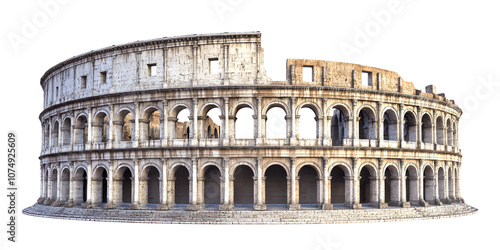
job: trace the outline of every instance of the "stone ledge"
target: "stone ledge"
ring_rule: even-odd
[[[478,209],[466,204],[455,204],[439,206],[400,208],[391,207],[386,209],[364,208],[355,210],[349,209],[327,210],[300,210],[294,211],[284,210],[262,211],[212,211],[202,210],[198,211],[170,210],[166,211],[150,210],[102,209],[104,208],[83,209],[78,207],[71,208],[47,206],[36,204],[23,210],[23,214],[37,217],[89,221],[171,224],[327,224],[381,222],[449,218],[470,215],[477,213]]]

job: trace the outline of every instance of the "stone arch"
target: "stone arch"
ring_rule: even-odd
[[[75,169],[74,174],[73,181],[74,203],[77,204],[82,204],[86,202],[87,200],[88,193],[87,189],[88,185],[88,172],[86,167],[82,166],[79,166]]]
[[[62,134],[62,145],[70,145],[71,143],[71,128],[72,124],[71,117],[67,116],[63,119],[63,121],[61,130]]]
[[[155,105],[151,105],[143,109],[142,114],[142,118],[140,121],[141,133],[141,140],[161,140],[161,132],[160,132],[162,125],[164,119],[160,108]]]
[[[446,132],[447,136],[447,140],[446,145],[451,146],[455,145],[453,143],[454,136],[453,138],[453,129],[452,125],[451,120],[449,117],[447,120],[446,118],[446,126],[447,130]]]
[[[135,122],[134,113],[128,108],[123,108],[119,110],[118,111],[113,122],[114,128],[114,133],[115,133],[114,137],[116,141],[132,141],[132,140],[134,136],[134,127],[131,123]]]
[[[99,206],[104,203],[108,203],[108,179],[109,177],[110,179],[109,172],[106,166],[102,165],[98,165],[94,168],[92,178],[92,189],[93,193],[92,195],[93,199],[92,203],[97,205]]]
[[[414,164],[410,163],[406,165],[404,173],[405,173],[405,188],[406,186],[405,193],[404,192],[406,202],[410,202],[410,204],[418,204],[419,200],[419,188],[418,179],[419,181],[418,174],[418,167]]]
[[[434,194],[434,169],[429,165],[424,165],[424,167],[422,170],[423,183],[424,187],[423,197],[426,202],[434,202],[435,199]]]
[[[222,193],[221,184],[221,174],[223,173],[219,167],[219,166],[212,164],[208,164],[204,166],[200,172],[202,176],[203,182],[203,188],[201,189],[203,192],[203,196],[204,202],[201,203],[210,204],[221,204],[221,197],[223,197]]]
[[[375,112],[375,109],[369,105],[365,104],[358,109],[358,116],[357,114],[358,120],[357,122],[358,126],[358,138],[361,139],[368,139],[372,140],[377,138],[376,137],[377,126],[375,121],[377,112]]]
[[[300,110],[303,108],[309,108],[314,112],[317,117],[323,117],[324,114],[322,108],[316,102],[312,101],[304,101],[296,106],[295,111],[296,116],[299,115],[300,115]]]
[[[288,173],[286,169],[283,165],[279,164],[270,164],[264,169],[265,182],[264,187],[265,185],[265,203],[270,204],[288,204],[288,195],[287,191],[288,181],[287,182]]]
[[[351,186],[349,181],[346,181],[347,178],[352,175],[348,164],[339,162],[333,164],[329,171],[331,179],[330,182],[330,202],[333,204],[345,204],[351,202]]]
[[[437,183],[438,199],[441,201],[445,200],[445,196],[446,192],[445,187],[445,180],[446,182],[445,176],[446,178],[444,168],[443,166],[439,166],[437,169]]]
[[[403,120],[403,137],[404,141],[409,142],[416,142],[417,140],[417,121],[415,112],[411,109],[407,109],[404,111]]]
[[[400,174],[399,170],[396,164],[392,162],[388,162],[383,169],[382,173],[381,173],[384,178],[384,197],[385,203],[396,205],[400,202]]]
[[[298,164],[296,168],[296,173],[298,173],[303,167],[308,166],[312,167],[316,171],[318,178],[323,178],[322,168],[315,162],[313,161],[306,161]]]
[[[110,125],[109,120],[109,115],[107,111],[105,110],[100,110],[94,115],[92,127],[93,125],[93,133],[92,133],[94,140],[94,142],[100,143],[101,142],[108,142],[109,138],[109,129]]]
[[[455,199],[454,184],[455,180],[453,168],[452,166],[448,166],[447,170],[448,184],[448,196],[450,200],[451,200]]]
[[[346,104],[342,103],[335,103],[329,107],[328,118],[332,117],[331,118],[330,123],[330,136],[332,140],[332,146],[343,146],[343,140],[349,138],[349,130],[350,128],[349,123],[349,119],[352,115],[350,109]]]
[[[170,133],[174,139],[188,139],[192,137],[192,131],[190,131],[190,124],[189,117],[193,114],[192,110],[192,106],[184,103],[175,103],[169,111],[169,121]],[[188,118],[184,121],[180,121],[179,118],[181,113],[187,113]]]
[[[234,137],[237,139],[251,139],[255,138],[256,124],[257,120],[254,118],[256,115],[256,109],[252,103],[244,101],[239,101],[231,107],[230,114],[235,118],[234,125]],[[248,124],[253,124],[253,126],[248,126]]]
[[[74,129],[75,131],[75,136],[74,141],[75,139],[75,144],[84,144],[88,142],[88,124],[89,120],[88,119],[88,115],[84,113],[80,113],[76,118],[75,121],[75,125]]]
[[[383,139],[386,140],[397,141],[398,139],[398,123],[399,125],[398,113],[393,107],[389,106],[382,111],[383,123]]]
[[[44,149],[48,149],[50,146],[50,138],[51,136],[50,132],[51,126],[49,122],[45,121],[43,125],[43,145]]]
[[[141,176],[142,181],[141,190],[142,195],[141,202],[143,204],[159,204],[161,195],[161,185],[162,173],[161,169],[155,164],[147,163],[143,169]]]
[[[378,187],[377,179],[378,175],[377,174],[377,168],[373,164],[369,162],[364,162],[366,163],[361,164],[359,169],[358,176],[360,177],[359,182],[359,203],[378,203],[378,195],[377,185]]]
[[[70,193],[70,170],[68,166],[64,166],[61,170],[61,174],[60,179],[61,177],[60,184],[61,182],[60,195],[60,200],[61,202],[65,202],[69,201]]]
[[[173,189],[172,191],[175,204],[188,204],[190,196],[190,180],[196,180],[196,178],[192,178],[192,175],[188,166],[182,163],[177,163],[171,166],[170,173],[170,177],[169,179],[174,181]]]
[[[297,116],[296,114],[296,119],[298,119],[298,126],[297,137],[307,139],[315,139],[319,138],[319,118],[318,113],[321,113],[317,110],[314,109],[317,108],[308,104],[304,104],[299,110]]]
[[[440,145],[445,145],[444,139],[445,134],[444,129],[444,123],[443,119],[441,115],[438,115],[435,120],[436,136],[436,143]]]
[[[287,116],[289,113],[287,105],[284,102],[275,100],[268,103],[264,106],[262,114],[265,114],[265,137],[275,139],[284,139],[289,137],[288,130],[288,125]]]
[[[254,178],[256,177],[255,172],[252,165],[242,162],[235,165],[232,169],[231,175],[234,179],[233,184],[233,194],[234,204],[254,204],[254,199],[255,191]]]
[[[56,201],[58,197],[57,196],[57,180],[59,172],[57,168],[56,167],[52,167],[54,168],[51,168],[49,173],[50,187],[50,198],[52,201]]]
[[[421,141],[428,144],[431,143],[432,143],[432,132],[433,128],[432,123],[432,117],[429,113],[425,111],[422,115],[421,120]]]
[[[53,123],[52,127],[51,136],[51,146],[54,147],[58,147],[59,145],[59,121],[57,118]]]
[[[315,165],[305,163],[300,168],[297,168],[297,176],[299,179],[299,198],[298,202],[301,204],[320,204],[320,172]]]
[[[224,115],[223,110],[219,104],[215,102],[209,102],[205,104],[200,109],[199,114],[201,114],[201,121],[203,130],[202,137],[208,139],[218,139],[220,134],[214,131],[220,131],[221,125],[220,117]],[[212,112],[212,115],[208,114]]]
[[[115,194],[115,198],[114,200],[121,204],[126,203],[133,203],[134,183],[134,168],[127,164],[118,165],[114,176]]]

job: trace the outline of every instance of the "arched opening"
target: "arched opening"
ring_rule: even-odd
[[[397,204],[399,201],[399,197],[398,193],[399,189],[399,184],[398,173],[396,167],[391,165],[386,168],[384,175],[385,179],[384,182],[385,202],[391,204]]]
[[[160,174],[156,167],[149,167],[149,169],[147,173],[147,203],[152,204],[159,204],[160,202]]]
[[[398,141],[398,131],[397,127],[398,123],[397,115],[394,110],[388,109],[390,110],[385,111],[383,117],[383,136],[384,140]]]
[[[132,129],[132,124],[133,118],[132,113],[126,110],[122,110],[117,116],[117,118],[114,123],[115,125],[116,136],[114,137],[119,141],[131,141],[133,136]]]
[[[119,184],[121,186],[121,190],[120,197],[121,203],[131,203],[132,201],[132,189],[133,185],[132,174],[131,170],[127,167],[123,167],[117,174],[119,175],[119,179],[121,180]]]
[[[109,138],[108,133],[109,135],[109,123],[108,116],[103,112],[99,112],[95,117],[93,127],[93,133],[94,141],[98,143],[103,142],[107,142]]]
[[[88,130],[87,117],[83,115],[82,115],[78,117],[75,124],[75,144],[83,144],[87,143],[88,139]]]
[[[410,112],[406,112],[404,116],[403,133],[404,131],[404,141],[409,142],[416,142],[416,128],[417,128],[416,124],[416,120],[414,114]]]
[[[438,116],[436,120],[436,140],[437,144],[442,145],[444,145],[444,133],[443,120],[441,116]]]
[[[189,202],[189,172],[186,168],[182,166],[178,166],[176,170],[174,175],[175,177],[175,204],[188,204]]]
[[[347,116],[347,110],[346,112],[344,107],[338,106],[331,109],[330,116],[332,117],[331,122],[331,134],[332,142],[333,146],[343,146],[343,140],[348,138],[349,136],[349,128]]]
[[[424,196],[424,200],[427,202],[434,202],[435,197],[434,196],[434,175],[433,171],[431,167],[427,165],[424,170]]]
[[[94,202],[99,203],[107,203],[108,199],[107,194],[108,189],[108,185],[107,180],[108,182],[108,177],[106,169],[102,167],[98,167],[95,171],[94,177],[92,181],[93,181],[93,187],[92,187],[94,195]]]
[[[220,121],[221,112],[219,108],[215,106],[211,106],[205,109],[209,110],[205,113],[203,120],[204,136],[204,138],[209,139],[218,139],[219,137],[218,133],[215,132],[219,130],[220,130],[221,120]]]
[[[444,170],[443,168],[439,168],[438,173],[438,188],[439,198],[442,202],[445,198],[445,181]]]
[[[253,177],[254,177],[252,169],[250,167],[243,165],[239,165],[241,166],[236,167],[234,174],[234,204],[253,204],[254,198],[254,184]]]
[[[432,144],[432,124],[430,116],[428,114],[424,114],[422,117],[422,122],[421,129],[422,133],[421,138],[422,142],[430,144],[431,142]]]
[[[375,116],[372,110],[366,107],[360,111],[358,116],[359,120],[358,123],[358,127],[359,139],[372,139],[370,140],[376,139],[376,135]]]
[[[318,124],[318,118],[314,110],[308,107],[302,107],[299,111],[299,126],[298,137],[304,139],[314,139],[318,138],[319,133]]]
[[[73,181],[74,197],[74,202],[77,204],[81,204],[87,201],[87,174],[85,170],[86,169],[80,168],[76,171],[75,176]]]
[[[62,145],[70,145],[71,141],[71,120],[70,118],[66,118],[63,122],[62,133]]]
[[[376,203],[377,201],[377,188],[376,173],[374,169],[369,166],[365,166],[361,169],[360,173],[359,188],[359,195],[360,203]]]
[[[277,139],[282,139],[287,138],[287,132],[286,113],[284,109],[280,107],[272,107],[267,111],[266,116],[266,138]]]
[[[317,172],[315,168],[311,166],[303,166],[298,173],[299,179],[299,204],[314,204],[318,203],[318,193],[319,189],[318,180],[318,176]]]
[[[58,174],[56,169],[53,169],[51,173],[50,180],[51,181],[50,186],[51,187],[50,198],[52,201],[56,201],[57,199],[57,174]]]
[[[60,198],[61,202],[65,202],[69,200],[70,188],[70,175],[69,170],[68,168],[64,168],[61,175],[61,185]]]
[[[453,129],[450,119],[448,119],[447,122],[447,145],[452,146],[453,146]]]
[[[283,167],[279,165],[271,165],[265,172],[265,202],[268,204],[287,204],[287,173]]]
[[[331,198],[331,203],[333,204],[342,203],[342,204],[346,202],[346,191],[347,189],[345,180],[346,174],[342,167],[340,166],[334,166],[331,172],[331,182],[330,186]]]
[[[154,108],[150,108],[146,110],[144,114],[145,124],[143,124],[143,128],[142,132],[143,136],[142,140],[160,140],[160,129],[161,125],[160,116],[160,112],[158,109]]]
[[[221,174],[219,170],[216,166],[208,166],[204,174],[204,203],[207,204],[221,204],[220,194],[221,190],[220,182]]]
[[[47,123],[44,127],[43,134],[44,141],[43,139],[44,146],[44,150],[45,149],[49,148],[50,142],[50,124]]]
[[[418,176],[416,168],[414,166],[410,166],[406,169],[405,176],[405,181],[406,191],[405,193],[406,197],[406,201],[411,203],[412,204],[418,204],[419,199],[418,196]]]
[[[236,113],[235,119],[235,138],[238,139],[252,139],[255,137],[254,130],[254,117],[253,119],[254,112],[251,108],[247,107],[244,107],[239,109]]]
[[[190,125],[189,119],[190,113],[189,109],[185,108],[183,108],[177,113],[176,117],[177,119],[175,123],[175,139],[188,139],[192,136],[189,129]]]
[[[59,141],[59,122],[56,121],[54,124],[53,128],[51,132],[51,146],[54,147],[58,147],[59,144],[58,139]]]

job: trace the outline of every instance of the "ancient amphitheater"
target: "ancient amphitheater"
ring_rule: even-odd
[[[40,83],[44,93],[44,109],[40,116],[42,134],[40,198],[36,204],[24,210],[25,214],[44,217],[89,220],[170,223],[325,223],[379,221],[451,217],[476,213],[476,209],[464,203],[460,191],[461,156],[458,129],[462,109],[431,85],[421,92],[395,72],[362,65],[318,60],[290,59],[286,61],[286,81],[273,81],[266,76],[260,32],[248,32],[182,36],[140,41],[104,48],[75,56],[52,67],[43,76]]]

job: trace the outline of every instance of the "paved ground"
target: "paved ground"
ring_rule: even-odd
[[[289,211],[283,206],[270,206],[268,211],[251,211],[250,207],[237,207],[235,211],[219,211],[214,207],[199,211],[186,211],[179,207],[175,209],[166,211],[153,210],[149,207],[139,210],[130,210],[123,207],[115,209],[107,209],[99,208],[85,209],[77,207],[70,208],[46,206],[36,204],[23,210],[24,214],[33,216],[51,218],[74,220],[144,223],[187,224],[317,224],[375,222],[412,220],[427,219],[448,218],[469,215],[476,213],[477,209],[466,204],[452,204],[440,206],[402,208],[398,207],[390,207],[386,209],[381,209],[366,207],[362,209],[348,209],[318,210],[311,207],[306,207],[299,211]]]

